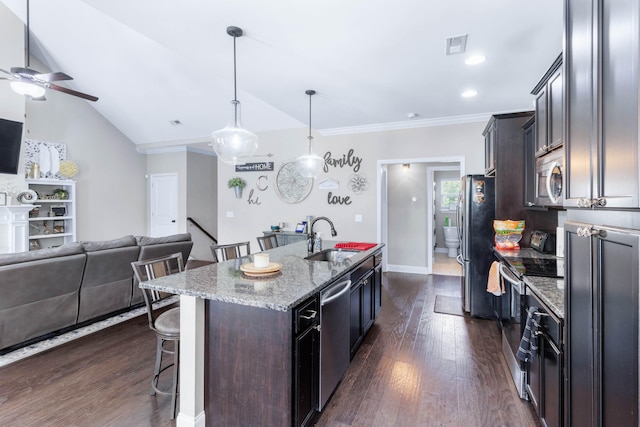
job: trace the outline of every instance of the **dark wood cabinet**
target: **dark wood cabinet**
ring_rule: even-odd
[[[381,306],[381,252],[378,252],[360,265],[355,270],[351,275],[352,281],[350,298],[350,338],[351,358],[353,358],[363,339],[373,324]],[[374,264],[378,261],[378,265]]]
[[[485,176],[495,176],[495,162],[496,153],[495,140],[497,131],[495,122],[490,122],[486,129],[484,133],[485,147]]]
[[[495,167],[495,219],[525,220],[525,232],[520,243],[522,247],[528,247],[530,242],[530,230],[555,230],[557,223],[557,214],[545,211],[526,209],[525,204],[525,134],[523,127],[534,115],[533,111],[517,113],[493,115],[486,126],[483,133],[486,141],[490,133],[494,145]]]
[[[535,155],[540,156],[563,145],[563,89],[562,66],[562,54],[554,62],[549,69],[534,88],[531,93],[535,96],[535,112],[536,116],[535,129]]]
[[[567,221],[565,225],[565,253],[567,265],[565,282],[566,298],[565,304],[567,381],[566,386],[566,425],[577,426],[637,426],[639,421],[638,384],[639,369],[638,332],[639,245],[640,231],[619,229]]]
[[[350,332],[351,354],[352,359],[364,338],[375,319],[374,304],[374,272],[370,271],[367,275],[356,282],[352,283],[351,292],[351,312],[350,316],[351,320]]]
[[[374,284],[373,288],[374,294],[373,298],[374,302],[374,318],[378,316],[382,306],[382,254],[383,253],[379,252],[374,255],[374,273],[373,278]]]
[[[546,427],[561,427],[563,423],[563,393],[564,389],[563,374],[563,368],[562,337],[563,327],[562,323],[534,293],[527,289],[527,294],[525,298],[525,305],[528,312],[530,307],[534,307],[541,317],[541,326],[537,334],[539,348],[538,355],[535,359],[527,363],[527,393],[533,406],[541,420]]]
[[[524,206],[530,208],[536,206],[536,153],[537,149],[535,131],[536,116],[533,116],[523,125],[524,139]]]
[[[593,0],[566,0],[565,5],[565,66],[566,129],[565,154],[566,159],[565,207],[594,208],[640,208],[640,176],[638,128],[639,106],[639,76],[640,3],[636,0],[599,1]]]
[[[314,297],[295,310],[296,328],[296,334],[294,348],[294,365],[295,369],[293,393],[294,399],[294,426],[305,426],[315,413],[318,406],[318,392],[319,346],[318,316],[319,310],[317,297]]]

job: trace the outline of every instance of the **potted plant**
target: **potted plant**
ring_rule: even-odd
[[[228,182],[228,186],[229,188],[233,188],[235,189],[236,197],[241,199],[242,195],[242,190],[246,185],[246,183],[242,178],[238,177],[232,177]]]

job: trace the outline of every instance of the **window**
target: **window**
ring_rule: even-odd
[[[451,211],[455,210],[457,205],[460,191],[461,187],[461,181],[458,179],[445,179],[440,182],[440,209],[443,211]]]

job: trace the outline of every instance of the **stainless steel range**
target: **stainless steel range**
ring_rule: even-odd
[[[505,293],[499,297],[500,301],[496,304],[498,317],[502,334],[502,351],[509,368],[520,397],[524,399],[528,399],[526,391],[526,365],[515,357],[526,325],[525,294],[525,284],[522,278],[524,275],[544,277],[563,277],[564,271],[562,260],[552,257],[516,257],[508,259],[508,263],[501,261],[499,270],[505,286]]]

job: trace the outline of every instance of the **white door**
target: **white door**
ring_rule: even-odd
[[[150,237],[157,237],[166,236],[178,233],[178,178],[177,174],[155,174],[150,176]]]

